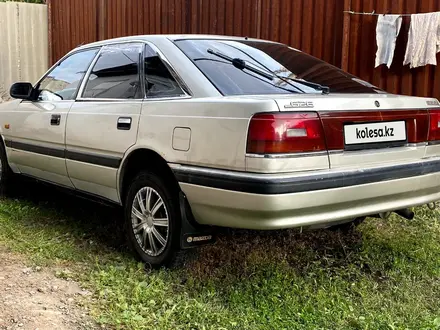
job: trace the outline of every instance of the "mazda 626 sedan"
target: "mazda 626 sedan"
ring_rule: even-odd
[[[22,82],[12,85],[10,93],[15,100],[0,105],[1,159],[1,188],[6,188],[14,174],[21,174],[119,204],[125,209],[124,221],[129,243],[144,262],[157,266],[169,264],[177,250],[210,242],[213,238],[212,229],[218,226],[265,230],[298,227],[328,227],[372,216],[386,217],[391,211],[411,219],[410,207],[434,202],[440,199],[440,104],[436,99],[392,95],[327,63],[280,43],[247,38],[192,35],[149,35],[107,40],[82,46],[73,50],[57,63],[34,85]]]

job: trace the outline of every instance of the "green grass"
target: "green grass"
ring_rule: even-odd
[[[21,194],[19,199],[7,199],[0,202],[0,244],[25,255],[31,263],[60,266],[72,272],[58,276],[73,276],[95,293],[96,302],[90,302],[92,314],[98,322],[107,326],[124,329],[424,329],[440,329],[440,212],[418,208],[416,219],[410,222],[393,216],[389,221],[370,219],[349,233],[326,230],[301,233],[295,230],[273,232],[223,231],[216,245],[183,253],[172,270],[145,270],[125,249],[119,223],[120,211],[77,199],[38,185]]]

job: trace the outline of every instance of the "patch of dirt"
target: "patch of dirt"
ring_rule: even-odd
[[[82,289],[76,282],[56,277],[54,269],[36,267],[28,268],[20,257],[7,251],[4,247],[0,247],[0,330],[24,329],[35,330],[49,330],[94,329],[98,328],[80,305],[83,300],[90,296],[90,292]]]

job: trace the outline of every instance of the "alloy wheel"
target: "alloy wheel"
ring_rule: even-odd
[[[146,254],[154,257],[159,255],[165,250],[169,237],[169,217],[167,207],[159,193],[154,189],[150,187],[144,187],[136,193],[132,206],[132,228],[139,245]]]

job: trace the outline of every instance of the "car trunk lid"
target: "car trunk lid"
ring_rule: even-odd
[[[377,166],[386,163],[398,163],[420,159],[425,157],[430,127],[430,109],[439,108],[439,102],[435,99],[401,96],[386,94],[348,95],[334,94],[332,95],[314,95],[298,98],[279,97],[275,99],[281,112],[317,112],[321,120],[328,151],[330,168],[352,167],[352,168]]]

